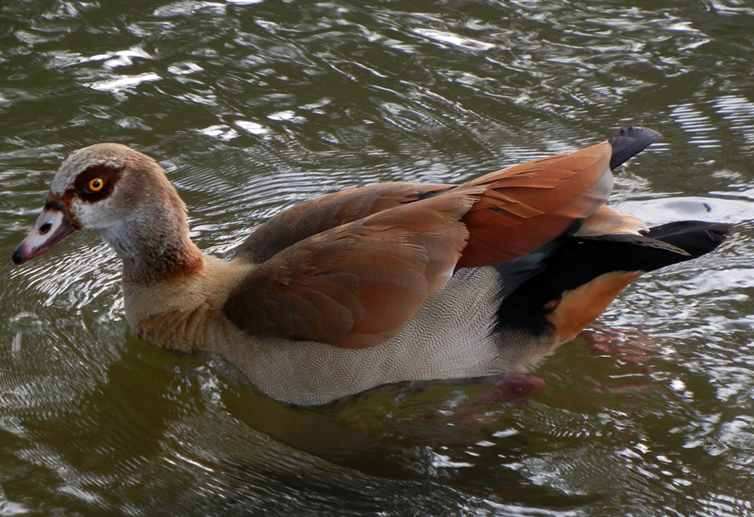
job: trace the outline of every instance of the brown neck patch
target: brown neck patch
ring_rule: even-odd
[[[160,254],[147,257],[141,256],[134,260],[123,256],[123,281],[137,283],[146,283],[176,279],[196,274],[204,269],[204,261],[202,252],[190,239],[187,243],[179,247],[164,249]]]

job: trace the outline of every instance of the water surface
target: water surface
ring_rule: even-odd
[[[751,515],[754,511],[754,243],[754,85],[754,4],[738,0],[566,2],[562,1],[298,2],[239,0],[204,2],[5,0],[0,7],[0,253],[0,282],[0,514],[175,515]],[[262,221],[285,208],[325,193],[387,180],[459,182],[517,162],[596,143],[622,125],[642,124],[661,131],[665,138],[617,173],[613,205],[655,224],[686,218],[736,223],[732,238],[714,254],[649,275],[632,287],[591,328],[532,371],[548,385],[525,403],[463,408],[490,385],[462,382],[384,387],[326,408],[294,409],[265,398],[244,385],[217,359],[178,355],[153,348],[132,335],[124,321],[117,260],[93,232],[77,234],[42,259],[14,268],[9,256],[33,224],[55,169],[70,150],[101,141],[126,142],[154,156],[167,170],[189,206],[195,241],[205,250],[225,256]]]

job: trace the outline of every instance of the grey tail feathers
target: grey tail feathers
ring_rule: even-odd
[[[644,127],[629,127],[621,129],[612,135],[608,140],[613,149],[612,155],[609,166],[611,170],[615,169],[646,148],[660,139],[662,135],[658,132]]]

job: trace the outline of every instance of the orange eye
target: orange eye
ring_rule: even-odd
[[[104,181],[100,178],[94,178],[88,183],[88,187],[89,191],[93,192],[97,192],[101,190],[104,186]]]

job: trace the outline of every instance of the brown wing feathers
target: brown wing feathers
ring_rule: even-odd
[[[475,200],[466,193],[458,191],[412,204],[395,207],[302,240],[280,252],[254,270],[231,295],[224,309],[229,319],[251,334],[283,337],[295,340],[313,340],[350,348],[360,348],[376,345],[398,333],[429,296],[438,290],[452,273],[469,234],[460,219]]]
[[[415,201],[431,193],[452,188],[448,185],[432,185],[404,182],[393,182],[374,185],[343,191],[309,201],[293,207],[277,215],[259,227],[242,244],[237,251],[237,255],[255,263],[261,263],[293,244],[308,237],[394,207]]]
[[[602,205],[593,214],[587,217],[575,235],[582,237],[591,237],[610,234],[627,234],[640,235],[640,232],[647,232],[648,228],[645,222],[633,216],[619,212],[606,205]]]
[[[352,348],[376,346],[398,333],[430,296],[440,289],[456,267],[475,267],[496,264],[530,253],[562,234],[576,220],[587,219],[585,234],[600,235],[618,227],[638,235],[639,224],[612,210],[599,210],[613,187],[609,164],[625,161],[635,149],[635,134],[631,133],[627,145],[618,133],[609,141],[575,152],[537,160],[492,173],[460,186],[390,183],[346,191],[304,203],[271,219],[244,242],[237,255],[259,265],[231,294],[224,310],[229,319],[250,334],[281,337],[293,340],[311,340]],[[616,158],[612,146],[619,146],[624,154]]]
[[[612,177],[608,166],[612,149],[608,142],[603,143],[572,153],[560,155],[518,165],[473,181],[469,185],[487,187],[479,200],[463,218],[470,232],[469,241],[458,267],[476,267],[498,263],[528,254],[563,233],[574,221],[588,216],[604,203],[609,195],[612,185]]]

